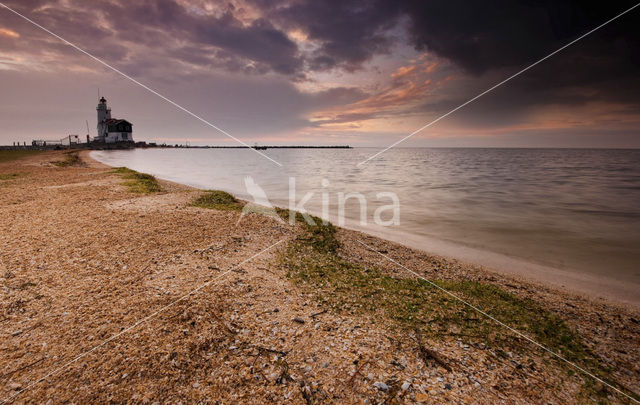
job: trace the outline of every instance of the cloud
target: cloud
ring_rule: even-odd
[[[20,36],[18,33],[12,30],[0,27],[0,36],[2,36],[10,38],[19,38]]]
[[[465,101],[634,4],[625,0],[615,4],[558,0],[480,2],[401,0],[334,0],[323,2],[308,0],[231,0],[222,4],[201,0],[157,0],[88,2],[81,0],[7,0],[6,4],[151,87],[210,112],[231,127],[247,135],[281,136],[297,132],[317,136],[354,132],[404,135]],[[640,25],[640,11],[635,10],[437,124],[443,132],[448,126],[462,132],[481,128],[480,132],[530,129],[532,125],[565,127],[618,126],[616,120],[634,122],[640,106],[640,38],[635,27]],[[84,85],[105,87],[104,81],[124,81],[87,57],[7,11],[0,9],[0,71],[33,72],[43,80],[47,71],[52,82],[61,75],[81,72],[91,78]],[[589,120],[595,114],[602,119]]]
[[[443,86],[452,79],[454,72],[451,66],[446,63],[435,61],[434,58],[423,55],[413,63],[399,67],[389,75],[390,80],[384,85],[352,103],[316,112],[312,120],[315,126],[324,129],[329,129],[349,123],[360,123],[370,120],[379,120],[385,118],[393,118],[415,116],[424,118],[424,111],[423,107],[426,99],[431,103],[442,98]]]
[[[324,70],[338,68],[350,71],[357,70],[374,55],[389,53],[395,41],[391,32],[398,24],[399,9],[393,1],[346,1],[334,0],[332,1],[299,1],[284,5],[278,5],[265,1],[256,2],[267,16],[288,29],[297,29],[305,33],[308,41],[314,43],[314,49],[307,54],[307,62],[310,70]]]
[[[297,45],[283,32],[275,28],[268,20],[257,18],[246,24],[237,18],[232,7],[225,10],[219,15],[199,14],[172,0],[145,0],[133,3],[121,1],[92,3],[76,0],[64,2],[8,2],[8,5],[87,51],[112,63],[125,62],[129,55],[125,48],[151,50],[151,54],[161,54],[163,58],[176,61],[181,57],[185,59],[185,46],[192,51],[191,62],[213,63],[235,71],[240,66],[254,65],[256,72],[263,73],[273,72],[285,75],[299,74],[303,63],[298,54]],[[76,58],[75,51],[67,47],[51,47],[52,37],[12,15],[11,21],[22,30],[28,33],[28,38],[21,45],[34,49],[47,49],[60,52],[61,60],[65,57]],[[142,60],[146,55],[141,52],[131,57]]]

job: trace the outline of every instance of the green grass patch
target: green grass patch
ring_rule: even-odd
[[[80,155],[76,152],[68,152],[64,154],[64,160],[51,162],[53,164],[59,167],[81,166],[83,163],[79,156]]]
[[[314,224],[307,222],[302,214],[296,212],[296,218],[297,222],[301,223],[306,232],[300,236],[299,241],[308,245],[316,252],[327,255],[334,255],[340,246],[339,242],[336,237],[337,228],[333,224],[326,222],[323,223],[322,219],[309,215]]]
[[[0,150],[0,163],[7,162],[38,154],[42,152],[37,150]]]
[[[472,343],[484,343],[499,353],[514,352],[539,351],[536,347],[426,281],[420,279],[391,277],[376,267],[368,268],[349,262],[336,254],[340,244],[336,237],[336,228],[330,224],[323,224],[315,217],[316,225],[304,225],[305,231],[281,253],[281,261],[287,272],[287,277],[300,287],[315,294],[324,306],[338,313],[375,315],[385,325],[391,320],[398,332],[405,333],[419,329],[424,337],[435,339],[451,336]],[[606,381],[611,380],[610,371],[583,343],[580,336],[559,317],[532,300],[518,297],[494,285],[467,280],[433,280],[434,284],[450,292],[517,330],[572,362],[576,363]],[[587,377],[583,388],[588,395],[604,395],[593,390],[593,381]],[[566,363],[559,362],[560,367],[567,367]]]
[[[127,180],[124,185],[128,187],[130,192],[148,194],[162,191],[162,189],[155,177],[149,174],[138,172],[124,167],[120,167],[113,170],[112,172],[120,175]]]
[[[232,195],[226,192],[219,190],[207,190],[206,192],[195,199],[191,204],[192,206],[209,209],[213,209],[227,211],[241,211],[244,205]]]

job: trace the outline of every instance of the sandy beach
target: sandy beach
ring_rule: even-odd
[[[192,204],[204,191],[160,180],[161,191],[134,193],[121,174],[81,153],[76,161],[61,152],[45,152],[0,164],[1,281],[0,304],[0,402],[37,403],[48,397],[52,403],[132,402],[137,403],[190,402],[253,403],[579,403],[594,401],[629,403],[640,393],[640,311],[629,290],[596,298],[597,280],[561,290],[551,274],[531,282],[522,278],[523,272],[493,272],[351,230],[336,229],[336,247],[317,253],[302,225],[291,226],[260,214],[241,215],[237,210],[201,208]],[[476,312],[465,312],[440,292],[416,281],[416,276],[366,247],[362,242],[426,278],[455,289],[467,300],[483,299],[483,309],[496,316],[516,316],[504,308],[510,301],[524,310],[536,309],[552,327],[539,327],[522,320],[523,333],[537,341],[548,335],[554,351],[607,382],[603,384]],[[364,274],[352,283],[329,272],[324,280],[303,269],[319,257]],[[429,313],[418,307],[397,314],[392,306],[403,306],[406,296],[439,306]],[[465,294],[480,286],[495,299]],[[555,327],[567,332],[555,338]]]

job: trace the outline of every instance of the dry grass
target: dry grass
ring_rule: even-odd
[[[117,173],[127,180],[124,184],[129,188],[129,191],[136,193],[149,194],[163,191],[156,178],[150,174],[142,173],[124,167],[120,167],[113,170],[113,173]]]
[[[32,156],[40,153],[43,151],[33,150],[0,150],[0,163],[7,162],[23,158],[24,157]]]
[[[19,173],[9,173],[5,174],[0,174],[0,180],[12,180],[17,178],[21,176],[20,175]]]
[[[203,194],[196,198],[191,204],[193,206],[202,208],[222,210],[223,211],[238,211],[242,210],[243,204],[232,195],[226,192],[218,190],[208,190]]]
[[[79,156],[78,152],[68,152],[64,154],[64,160],[60,161],[55,161],[51,163],[59,167],[81,166],[85,165],[84,164]]]

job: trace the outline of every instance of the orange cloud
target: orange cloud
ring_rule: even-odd
[[[403,66],[398,68],[395,72],[391,74],[391,78],[395,78],[394,79],[403,77],[410,74],[414,71],[415,71],[416,67],[415,65],[411,66],[407,66],[407,67]]]
[[[18,33],[9,29],[4,28],[0,28],[0,36],[5,36],[11,38],[19,38],[20,36]]]
[[[440,78],[434,74],[438,66],[438,62],[426,61],[421,61],[405,66],[401,66],[389,75],[390,80],[374,93],[367,97],[354,103],[323,111],[316,112],[309,120],[323,130],[371,130],[371,124],[375,122],[377,126],[381,126],[381,120],[385,121],[395,117],[405,122],[408,115],[414,114],[413,110],[428,97],[433,95],[434,90],[440,86],[443,82],[448,80],[448,76]],[[398,121],[393,124],[398,126]]]

